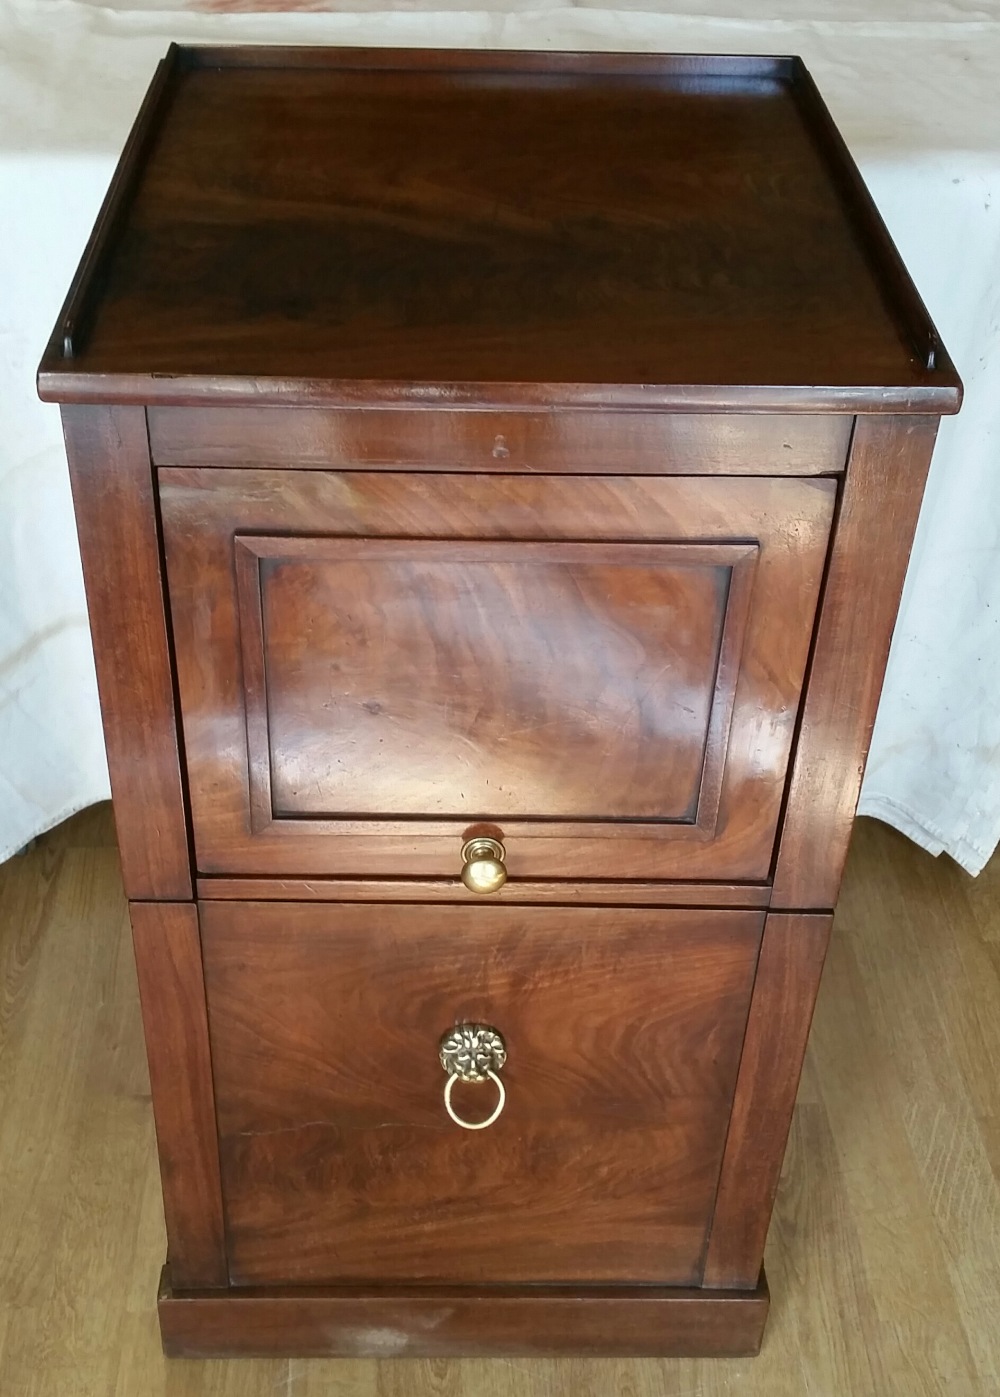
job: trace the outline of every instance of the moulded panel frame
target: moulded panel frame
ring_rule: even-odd
[[[497,562],[508,566],[586,562],[613,566],[716,567],[728,571],[713,683],[693,810],[655,820],[629,819],[624,825],[631,834],[651,837],[668,824],[674,838],[710,839],[715,836],[734,704],[758,550],[757,544],[594,543],[581,541],[539,544],[510,541],[442,542],[434,540],[349,539],[235,535],[234,544],[246,718],[252,830],[256,833],[295,818],[275,812],[272,791],[265,641],[260,566],[262,562],[355,563],[376,564],[430,559],[441,564]],[[584,819],[500,815],[494,810],[440,819],[427,814],[396,820],[375,814],[347,814],[351,826],[379,835],[403,835],[414,819],[435,832],[460,840],[471,824],[501,823],[512,838],[559,832],[566,836],[616,837],[623,827],[621,818],[602,818],[598,811]],[[324,811],[325,823],[335,824],[339,816]],[[313,821],[321,817],[318,811],[305,817]]]

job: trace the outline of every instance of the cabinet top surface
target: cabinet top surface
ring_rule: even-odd
[[[960,383],[803,66],[794,59],[402,51],[174,48],[160,66],[40,369],[40,391],[53,400],[445,403],[949,411],[958,407]]]

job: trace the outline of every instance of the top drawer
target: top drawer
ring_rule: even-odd
[[[197,859],[201,872],[282,875],[457,877],[463,841],[481,832],[504,839],[511,879],[762,879],[767,877],[835,498],[833,481],[759,478],[507,476],[177,468],[159,471],[169,590]]]
[[[269,467],[346,470],[386,468],[507,473],[525,471],[579,474],[699,474],[807,476],[843,472],[854,419],[850,415],[685,413],[631,411],[614,413],[580,410],[506,412],[481,410],[213,408],[149,408],[149,437],[153,463],[169,466]]]

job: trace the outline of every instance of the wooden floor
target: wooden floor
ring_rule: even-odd
[[[153,1298],[164,1248],[148,1090],[126,916],[108,813],[105,807],[76,818],[0,869],[0,1396],[20,1397],[421,1397],[724,1397],[838,1397],[1000,1394],[1000,860],[975,881],[871,821],[858,826],[804,1075],[767,1260],[774,1303],[762,1355],[748,1361],[166,1362],[159,1353]]]

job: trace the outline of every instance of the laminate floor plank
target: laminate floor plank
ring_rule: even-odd
[[[891,1390],[873,1320],[874,1304],[864,1269],[861,1248],[840,1170],[832,1130],[823,1104],[797,1104],[784,1165],[780,1203],[772,1224],[771,1251],[781,1250],[785,1262],[784,1293],[810,1295],[811,1303],[799,1310],[794,1341],[802,1393],[810,1391],[810,1374],[823,1373],[830,1390],[847,1393]],[[857,1342],[858,1334],[845,1329],[843,1319],[846,1314],[855,1316],[865,1342]]]
[[[59,1289],[59,1276],[53,1264],[77,1162],[75,1145],[89,1108],[86,1096],[89,1057],[96,1036],[103,967],[116,940],[122,901],[108,902],[98,890],[105,863],[112,879],[116,876],[113,852],[106,850],[75,860],[62,854],[50,893],[50,906],[32,948],[31,989],[19,1011],[14,1039],[3,1054],[13,1053],[13,1060],[0,1074],[6,1087],[0,1112],[0,1171],[3,1223],[0,1232],[0,1297],[16,1308],[47,1304]],[[23,937],[23,927],[8,924],[3,933]],[[99,935],[95,935],[97,910],[104,915]],[[95,1228],[90,1242],[103,1244]]]
[[[1000,859],[973,881],[946,860],[933,860],[889,829],[863,820],[857,828],[793,1126],[767,1254],[773,1306],[762,1352],[757,1360],[166,1361],[160,1353],[154,1298],[164,1243],[149,1096],[128,927],[109,813],[105,806],[79,815],[0,868],[0,1396],[5,1397],[727,1397],[995,1397],[1000,1390],[1000,887]]]
[[[369,1360],[315,1360],[296,1359],[291,1361],[289,1392],[295,1397],[382,1397],[379,1381],[380,1368],[392,1368],[400,1365],[380,1365]]]
[[[846,908],[842,933],[835,936],[827,962],[824,987],[814,1025],[812,1049],[818,1061],[821,1091],[836,1148],[845,1201],[856,1226],[868,1289],[872,1297],[883,1366],[891,1392],[926,1397],[947,1391],[978,1392],[978,1379],[954,1293],[948,1281],[943,1245],[901,1113],[904,1094],[896,1064],[886,1044],[877,1041],[868,1002],[866,983],[853,956]],[[861,1314],[852,1321],[861,1328]]]
[[[15,858],[0,867],[0,1096],[7,1101],[21,1058],[20,1049],[39,963],[39,942],[51,916],[51,903],[62,862],[61,851],[41,846],[32,856]]]
[[[1000,1369],[994,1336],[1000,1257],[1000,1193],[979,1119],[995,1102],[1000,1074],[1000,1030],[995,1009],[1000,1002],[1000,981],[986,945],[968,930],[973,924],[968,897],[961,886],[942,886],[930,876],[925,861],[889,844],[894,856],[877,858],[877,851],[864,850],[872,863],[868,903],[858,908],[851,888],[844,902],[845,935],[860,970],[878,1039],[887,1046],[897,1072],[903,1125],[942,1247],[943,1259],[980,1379],[989,1391],[1000,1391]],[[874,910],[878,922],[894,928],[894,939],[867,936],[862,928]],[[910,917],[897,915],[916,893],[916,905]]]

